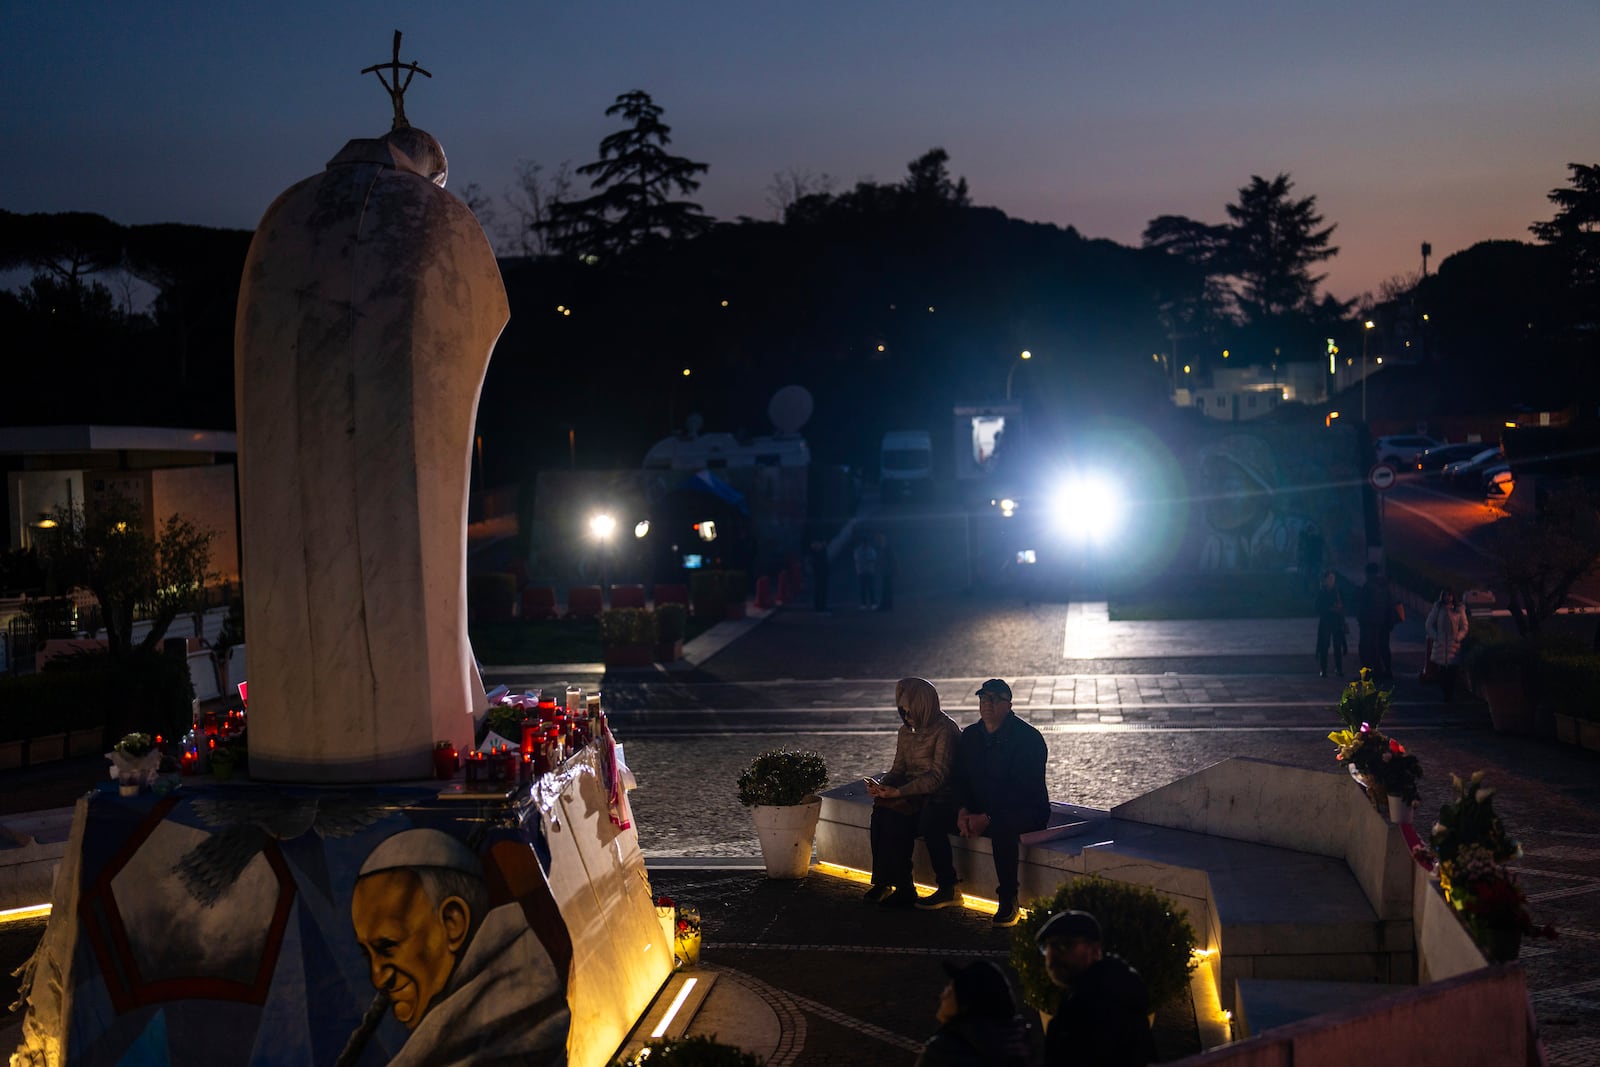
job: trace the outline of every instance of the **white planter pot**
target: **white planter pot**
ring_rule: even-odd
[[[808,872],[812,855],[814,835],[820,814],[821,798],[812,798],[803,804],[790,806],[753,806],[751,810],[760,842],[768,877],[783,879],[802,879]]]
[[[1414,805],[1392,795],[1387,798],[1390,822],[1395,825],[1412,824],[1414,820]]]

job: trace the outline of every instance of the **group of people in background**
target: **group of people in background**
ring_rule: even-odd
[[[1405,620],[1405,609],[1378,564],[1367,564],[1365,583],[1359,588],[1356,614],[1359,631],[1358,655],[1360,667],[1370,669],[1376,681],[1391,681],[1394,675],[1390,638],[1394,627]],[[1426,652],[1419,678],[1439,684],[1447,701],[1454,699],[1462,647],[1469,626],[1466,612],[1454,589],[1441,590],[1425,621]],[[1330,653],[1336,677],[1344,674],[1344,659],[1348,654],[1348,614],[1336,571],[1326,570],[1317,591],[1313,609],[1317,617],[1316,654],[1320,676],[1328,676]]]
[[[895,556],[886,534],[862,535],[856,541],[852,557],[858,586],[859,606],[862,610],[888,611],[893,609],[896,568]]]
[[[869,827],[873,869],[865,900],[884,908],[935,910],[962,903],[951,836],[989,839],[996,879],[994,927],[1010,927],[1017,923],[1021,836],[1047,826],[1051,812],[1045,777],[1048,749],[1041,733],[1014,713],[1012,688],[1003,679],[988,679],[976,690],[978,720],[963,728],[942,710],[937,689],[923,678],[903,678],[896,683],[895,702],[900,721],[893,764],[884,775],[862,779],[874,803]],[[1052,979],[1064,993],[1045,1035],[1046,1063],[1145,1064],[1154,1058],[1143,980],[1121,960],[1103,953],[1098,920],[1084,912],[1063,912],[1042,926],[1036,940]],[[946,964],[947,981],[936,1011],[940,1029],[924,1048],[919,1066],[1030,1063],[1026,1023],[1019,1017],[1005,973],[991,961]],[[936,884],[933,892],[920,896],[913,880],[913,852],[917,839],[924,841]]]
[[[888,611],[894,608],[895,582],[898,570],[894,551],[886,533],[863,533],[855,538],[850,561],[853,566],[860,610]],[[828,615],[830,606],[830,584],[832,576],[832,555],[830,543],[823,539],[815,539],[809,543],[806,560],[814,612]]]

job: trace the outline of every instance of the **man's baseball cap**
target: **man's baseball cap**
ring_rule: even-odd
[[[1090,913],[1078,910],[1069,910],[1053,915],[1036,934],[1036,942],[1041,948],[1051,939],[1066,941],[1085,940],[1098,943],[1102,941],[1101,927],[1096,918]]]
[[[1012,692],[1008,684],[1003,679],[993,678],[984,682],[976,692],[977,696],[990,696],[1009,701],[1012,697]]]

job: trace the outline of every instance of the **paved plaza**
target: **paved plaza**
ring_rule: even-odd
[[[1040,726],[1050,747],[1049,788],[1055,798],[1104,809],[1230,756],[1244,755],[1337,772],[1328,738],[1343,678],[1318,678],[1310,651],[1312,620],[1115,623],[1099,607],[912,593],[891,614],[843,610],[823,616],[798,605],[719,626],[688,646],[689,661],[674,668],[605,673],[597,664],[486,668],[488,680],[520,687],[574,683],[601,688],[638,787],[631,797],[654,887],[698,905],[705,920],[704,964],[725,976],[697,1028],[731,1028],[728,1005],[770,1027],[772,1065],[909,1064],[930,1032],[941,958],[978,954],[1003,960],[1010,932],[990,930],[983,916],[955,910],[890,917],[860,905],[854,884],[816,875],[799,885],[769,882],[750,866],[759,851],[748,813],[736,803],[734,780],[756,751],[785,744],[822,753],[836,784],[888,766],[894,747],[893,681],[906,674],[928,677],[958,722],[975,720],[977,683],[993,675],[1011,680],[1019,714]],[[1422,643],[1415,618],[1395,633],[1395,707],[1385,725],[1418,753],[1425,766],[1420,823],[1446,796],[1449,774],[1484,769],[1498,791],[1496,806],[1526,849],[1517,865],[1537,920],[1555,925],[1559,940],[1525,942],[1522,955],[1551,1063],[1563,1067],[1600,1063],[1600,756],[1546,740],[1494,734],[1484,705],[1467,696],[1449,704],[1413,678]],[[49,771],[6,772],[4,810],[60,806],[104,774],[103,762],[87,759]],[[38,933],[11,926],[0,945],[14,967]],[[1188,1051],[1184,1019],[1163,1019],[1165,1053]]]
[[[771,965],[754,984],[748,979],[760,961],[783,955],[771,940],[749,944],[738,906],[722,907],[720,885],[737,901],[756,891],[726,872],[692,870],[759,854],[748,814],[735,802],[733,782],[755,751],[784,744],[821,752],[836,784],[889,766],[894,745],[893,681],[904,673],[926,676],[938,686],[945,709],[963,724],[976,720],[976,685],[993,674],[1012,681],[1018,713],[1041,727],[1051,751],[1048,773],[1051,797],[1104,809],[1218,761],[1242,754],[1337,773],[1328,733],[1339,726],[1334,707],[1345,678],[1319,678],[1311,652],[1312,620],[1113,623],[1098,606],[977,601],[955,596],[929,598],[902,612],[819,615],[798,607],[727,627],[745,632],[687,669],[613,675],[600,681],[640,787],[633,795],[644,851],[664,884],[701,894],[708,966],[726,965],[812,1035],[805,1049],[784,1045],[782,1063],[846,1063],[837,1048],[871,1039],[874,1063],[912,1062],[906,1048],[927,1037],[928,1018],[866,997],[854,1001],[844,987],[824,1004],[812,996],[807,964]],[[1385,726],[1419,754],[1426,768],[1419,821],[1428,823],[1448,794],[1450,774],[1484,769],[1497,790],[1496,806],[1526,851],[1516,865],[1537,920],[1557,927],[1557,941],[1525,941],[1522,956],[1552,1065],[1567,1067],[1600,1063],[1600,756],[1546,740],[1495,734],[1483,704],[1463,694],[1453,703],[1414,681],[1422,646],[1420,620],[1412,619],[1395,633],[1395,705]],[[811,932],[828,967],[853,974],[897,962],[896,982],[908,980],[901,936],[883,927],[883,936],[840,947],[835,936]],[[932,970],[941,951],[969,948],[962,932],[924,922],[921,966]],[[819,911],[820,930],[854,921]],[[723,934],[717,917],[726,910],[731,924]],[[1003,951],[1003,933],[989,951]]]

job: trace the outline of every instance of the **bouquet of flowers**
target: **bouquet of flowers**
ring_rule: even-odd
[[[119,791],[126,796],[133,796],[152,784],[156,777],[162,755],[151,736],[145,733],[129,733],[113,745],[113,750],[105,755],[112,765],[109,769],[110,777],[119,783]]]
[[[1441,808],[1439,820],[1432,829],[1432,845],[1439,858],[1439,881],[1449,903],[1492,961],[1515,959],[1522,936],[1555,937],[1553,927],[1534,925],[1526,906],[1526,896],[1507,864],[1522,854],[1520,846],[1508,833],[1491,805],[1495,790],[1483,784],[1483,771],[1476,772],[1466,781],[1452,774],[1453,800]]]
[[[1378,689],[1371,679],[1371,671],[1363,667],[1358,678],[1345,687],[1337,709],[1346,729],[1331,732],[1328,737],[1336,746],[1336,759],[1347,765],[1367,789],[1369,799],[1381,812],[1390,796],[1410,805],[1418,799],[1417,784],[1423,774],[1420,761],[1397,740],[1382,733],[1377,728],[1389,709],[1392,691]]]
[[[667,913],[671,912],[675,962],[678,967],[695,967],[698,963],[702,938],[701,917],[696,906],[676,904],[670,896],[662,895],[654,900],[658,915],[665,921]]]

